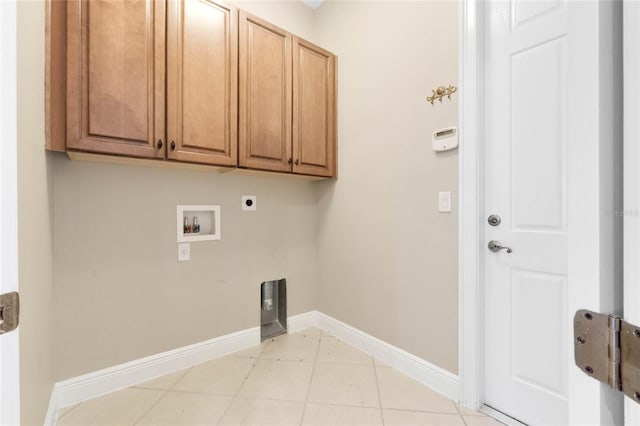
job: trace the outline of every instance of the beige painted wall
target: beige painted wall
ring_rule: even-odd
[[[290,179],[72,162],[62,155],[55,157],[55,190],[56,376],[59,380],[257,325],[258,319],[258,285],[263,280],[287,276],[290,315],[318,309],[451,371],[457,372],[456,204],[453,214],[437,214],[437,191],[451,190],[456,198],[457,153],[435,154],[430,147],[430,135],[435,129],[456,124],[456,98],[433,107],[424,100],[433,87],[457,82],[456,2],[330,2],[314,12],[297,2],[235,1],[237,5],[299,35],[322,45],[339,54],[339,181],[313,184]],[[176,261],[175,204],[222,204],[223,240],[192,244],[192,261],[181,264]],[[258,212],[241,213],[239,203],[241,194],[258,195]]]
[[[318,304],[319,310],[452,372],[457,373],[457,179],[457,151],[436,154],[431,148],[431,134],[439,128],[457,125],[457,96],[431,107],[424,99],[439,85],[457,84],[457,1],[376,2],[329,1],[318,9],[315,20],[315,35],[319,43],[339,55],[339,136],[339,181],[320,184],[318,198]],[[452,214],[437,213],[437,191],[452,191],[454,200]]]
[[[306,39],[313,41],[314,35],[314,10],[308,7],[300,0],[232,0],[231,3],[244,10],[250,13],[260,17],[284,29],[289,32]]]
[[[53,345],[53,246],[53,178],[51,158],[44,150],[44,2],[18,2],[17,31],[18,55],[17,59],[18,97],[17,113],[18,125],[18,207],[19,287],[21,298],[20,343],[21,420],[23,425],[43,425],[54,380]]]
[[[287,277],[288,315],[293,315],[316,309],[316,200],[314,183],[289,178],[242,176],[231,174],[72,162],[60,154],[55,160],[55,259],[56,379],[60,380],[259,325],[259,286],[262,281]],[[191,261],[177,263],[176,204],[219,204],[222,208],[222,241],[191,243]],[[235,2],[243,8],[308,38],[312,28],[312,10],[297,2]],[[257,212],[240,212],[242,194],[257,195]]]
[[[73,162],[61,155],[55,163],[56,210],[55,271],[56,293],[56,375],[60,380],[259,325],[260,282],[287,277],[288,311],[292,315],[315,309],[316,291],[316,213],[314,184],[285,178],[255,177],[227,174]],[[220,204],[222,211],[222,241],[191,243],[191,261],[177,263],[176,204]],[[256,212],[241,212],[241,194],[257,195]]]

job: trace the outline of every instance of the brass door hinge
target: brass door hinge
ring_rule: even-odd
[[[16,292],[12,292],[0,295],[0,335],[13,331],[18,327],[19,321],[19,294]]]
[[[622,392],[636,402],[640,403],[640,328],[624,321],[619,316],[602,314],[586,310],[578,310],[574,318],[574,345],[575,363],[583,372],[597,380],[607,384],[612,388]]]

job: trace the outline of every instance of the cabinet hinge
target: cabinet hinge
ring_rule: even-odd
[[[575,363],[586,374],[601,382],[608,384],[611,388],[621,392],[640,404],[640,328],[626,322],[617,316],[601,314],[587,310],[578,310],[574,318],[574,345]]]
[[[19,295],[16,291],[0,295],[0,335],[7,333],[14,330],[18,327],[19,319]]]

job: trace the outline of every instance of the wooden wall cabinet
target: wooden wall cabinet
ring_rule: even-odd
[[[239,52],[240,63],[239,70],[239,166],[249,168],[309,175],[331,177],[335,175],[335,144],[336,138],[335,115],[335,56],[329,52],[297,37],[261,19],[242,11],[240,15]]]
[[[46,45],[46,109],[47,149],[67,152],[71,155],[108,154],[124,157],[173,160],[177,163],[193,163],[334,178],[336,171],[336,60],[333,54],[265,21],[217,0],[47,0]]]
[[[237,30],[238,14],[237,9],[220,2],[208,0],[181,0],[169,2],[167,31],[167,114],[168,158],[174,160],[228,166],[235,166],[237,162],[237,71],[238,63]]]
[[[240,61],[239,72],[239,167],[287,172],[291,172],[291,155],[292,65],[291,34],[267,22],[245,12],[240,11],[239,54]]]
[[[165,158],[182,161],[235,167],[237,160],[237,9],[212,0],[183,0],[179,1],[149,0],[72,0],[67,6],[67,149],[148,158]]]
[[[303,174],[331,177],[335,176],[336,158],[336,95],[335,55],[315,45],[297,37],[293,37],[293,109],[292,126],[293,136],[292,140],[293,148],[293,172]]]
[[[102,0],[92,1],[76,0],[67,4],[67,148],[92,152],[116,154],[152,158],[164,158],[164,150],[157,149],[156,141],[164,138],[165,84],[164,74],[165,30],[165,2],[151,0],[117,1]]]

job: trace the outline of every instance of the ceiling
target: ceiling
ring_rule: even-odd
[[[316,9],[321,6],[324,1],[325,0],[302,0],[306,5],[314,9]]]

